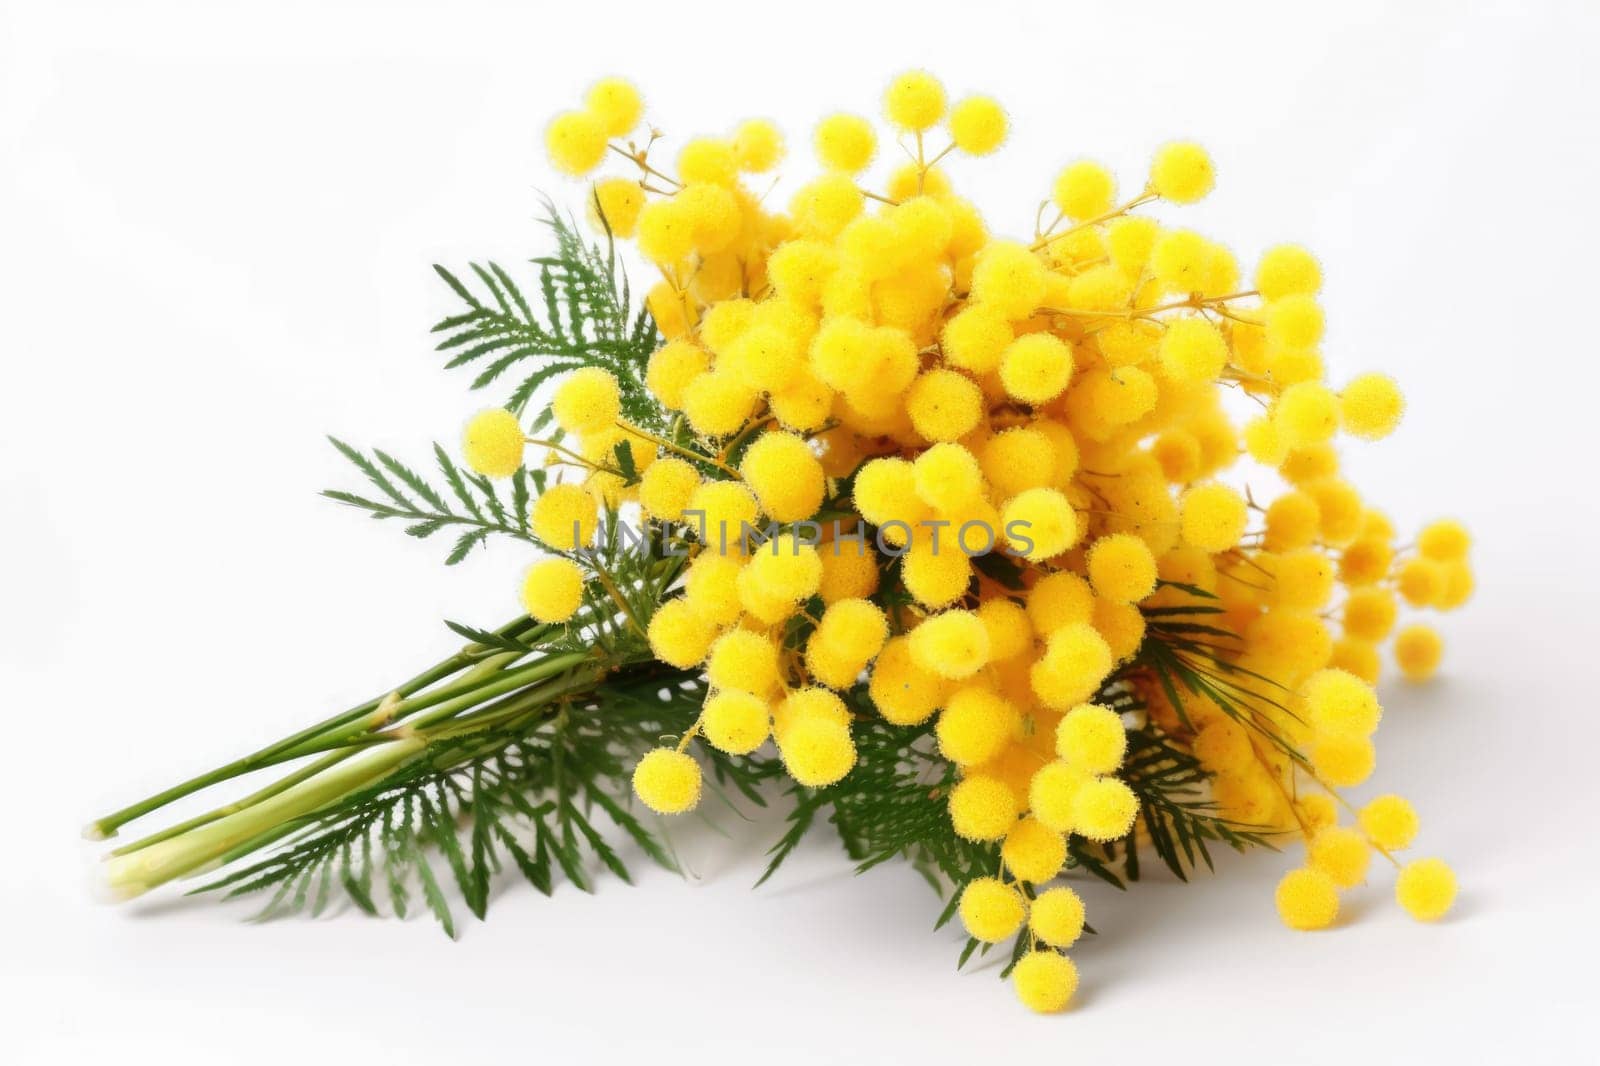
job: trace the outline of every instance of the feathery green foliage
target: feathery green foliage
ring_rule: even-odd
[[[374,449],[370,458],[359,450],[335,438],[330,438],[336,449],[356,467],[377,490],[381,499],[341,490],[324,490],[321,495],[368,512],[375,519],[400,519],[407,523],[406,534],[425,539],[443,530],[459,531],[445,563],[453,565],[465,558],[473,548],[498,535],[533,543],[528,527],[530,499],[545,489],[546,471],[521,468],[509,481],[509,500],[504,499],[493,481],[457,465],[441,445],[434,444],[434,455],[445,485],[442,490],[385,452]]]
[[[535,258],[537,294],[531,301],[503,268],[494,263],[469,265],[486,295],[476,295],[468,284],[442,265],[433,267],[466,306],[432,327],[441,337],[436,349],[449,354],[447,368],[482,363],[472,389],[486,388],[515,368],[520,377],[503,405],[521,416],[538,386],[564,372],[589,365],[611,371],[621,384],[624,415],[636,424],[659,430],[662,413],[644,387],[645,367],[661,340],[653,320],[643,308],[633,311],[629,283],[609,235],[604,246],[584,240],[573,221],[545,202],[545,220],[556,240],[556,254]],[[548,410],[534,418],[535,431],[548,422]]]

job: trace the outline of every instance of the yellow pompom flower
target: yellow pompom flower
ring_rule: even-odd
[[[1094,595],[1085,579],[1069,571],[1058,571],[1042,577],[1027,594],[1026,612],[1035,630],[1042,636],[1047,637],[1067,625],[1090,622],[1093,614]]]
[[[1042,304],[1046,291],[1047,271],[1040,258],[1022,244],[1010,241],[993,241],[983,247],[972,267],[971,294],[974,301],[991,306],[1011,320],[1019,320],[1031,314]]]
[[[791,691],[773,710],[773,734],[781,743],[791,726],[802,721],[815,719],[832,723],[848,730],[852,719],[851,712],[837,695],[825,689],[812,686]]]
[[[1376,685],[1383,669],[1376,644],[1349,637],[1342,637],[1334,642],[1328,665],[1349,672],[1369,684]]]
[[[1081,704],[1068,711],[1057,725],[1055,740],[1056,754],[1072,766],[1090,775],[1110,774],[1121,765],[1127,746],[1126,732],[1121,717],[1108,708],[1093,704]]]
[[[869,696],[880,714],[890,723],[903,726],[918,725],[930,718],[946,695],[947,683],[941,675],[919,665],[911,652],[910,637],[898,636],[888,641],[876,659],[869,680]]]
[[[1313,296],[1306,294],[1292,294],[1268,303],[1265,310],[1265,325],[1268,342],[1282,349],[1301,350],[1312,348],[1322,339],[1324,328],[1324,316],[1321,307]]]
[[[1411,804],[1398,795],[1386,794],[1373,799],[1359,811],[1358,820],[1362,829],[1376,846],[1388,851],[1402,850],[1411,844],[1419,830],[1420,820]]]
[[[1337,885],[1327,873],[1313,868],[1301,868],[1289,872],[1280,880],[1275,893],[1276,908],[1283,923],[1291,929],[1306,931],[1327,928],[1337,919],[1339,908]]]
[[[1124,782],[1114,777],[1097,777],[1086,781],[1076,789],[1073,799],[1073,830],[1088,839],[1102,842],[1120,839],[1131,830],[1138,811],[1138,798]]]
[[[701,793],[702,777],[699,766],[690,755],[668,748],[660,748],[647,753],[636,766],[632,776],[632,783],[635,794],[651,810],[664,815],[682,813],[692,809],[697,805]]]
[[[731,374],[715,371],[698,375],[685,386],[682,396],[684,412],[695,431],[709,437],[727,437],[741,429],[754,412],[759,398],[757,392]]]
[[[1246,424],[1242,432],[1243,443],[1246,451],[1252,458],[1266,466],[1276,466],[1282,463],[1287,455],[1288,448],[1271,419],[1263,416],[1252,419]]]
[[[854,502],[860,515],[870,523],[881,526],[896,520],[910,524],[921,520],[925,507],[917,493],[914,466],[898,457],[874,459],[862,466],[855,479],[853,491]]]
[[[1084,623],[1075,623],[1064,626],[1051,634],[1047,642],[1045,653],[1032,668],[1030,678],[1033,691],[1044,704],[1053,708],[1064,709],[1088,699],[1110,673],[1116,662],[1107,642],[1092,626]]]
[[[1001,850],[1002,859],[1010,873],[1019,880],[1037,885],[1050,881],[1058,875],[1065,865],[1067,854],[1066,840],[1062,833],[1048,827],[1035,818],[1029,817],[1015,823],[1005,837]]]
[[[566,559],[554,558],[535,563],[527,572],[522,592],[522,600],[527,613],[541,623],[560,623],[570,619],[582,602],[583,586],[583,573],[576,564]]]
[[[1078,984],[1078,971],[1070,959],[1053,951],[1031,951],[1020,959],[1012,974],[1012,981],[1021,1002],[1035,1013],[1057,1013],[1063,1011],[1071,1001]]]
[[[937,551],[930,543],[917,543],[902,557],[901,577],[906,589],[918,603],[930,608],[941,608],[952,604],[966,594],[972,575],[972,566],[967,556],[953,540],[953,535],[947,533]]]
[[[929,617],[910,634],[910,649],[914,662],[924,670],[943,678],[959,680],[972,676],[988,662],[989,648],[988,633],[981,620],[972,611],[952,610]]]
[[[769,170],[780,161],[784,153],[784,143],[781,131],[771,122],[764,119],[749,119],[740,124],[733,137],[733,150],[738,168],[743,172],[761,173]]]
[[[990,662],[1000,662],[1014,658],[1033,648],[1033,630],[1024,608],[1011,600],[1002,598],[991,598],[983,601],[976,612],[990,636]]]
[[[738,593],[736,583],[743,569],[743,561],[737,558],[708,550],[699,554],[686,572],[684,600],[696,616],[716,627],[727,627],[737,620],[743,608]]]
[[[976,426],[982,415],[982,394],[973,381],[961,373],[945,369],[933,369],[920,374],[912,384],[906,396],[906,410],[916,431],[927,440],[937,442],[952,441],[967,434]]]
[[[1163,199],[1182,204],[1192,203],[1201,199],[1212,190],[1215,180],[1213,165],[1208,153],[1199,145],[1192,142],[1174,142],[1162,146],[1155,155],[1150,169],[1150,185]]]
[[[991,484],[996,498],[1008,498],[1028,490],[1053,486],[1056,480],[1057,455],[1055,446],[1048,435],[1039,429],[1030,427],[1016,427],[1003,430],[991,437],[982,445],[980,460],[983,477]]]
[[[602,223],[599,227],[617,237],[625,239],[632,237],[636,230],[638,218],[645,202],[644,190],[638,182],[621,178],[610,178],[595,183],[592,207],[595,221]]]
[[[694,493],[685,509],[685,521],[699,523],[704,532],[704,543],[719,548],[739,545],[747,527],[754,528],[757,522],[758,506],[755,495],[742,483],[730,481],[710,481],[702,484]]]
[[[1155,590],[1158,575],[1156,562],[1147,543],[1139,537],[1127,532],[1101,537],[1090,546],[1086,562],[1088,576],[1096,594],[1117,602],[1131,603],[1141,601]]]
[[[1318,739],[1312,751],[1311,760],[1314,770],[1325,783],[1338,788],[1356,787],[1367,780],[1375,768],[1376,755],[1372,740],[1358,736],[1324,735]]]
[[[1331,439],[1339,427],[1339,403],[1336,395],[1320,382],[1308,381],[1289,386],[1279,397],[1274,407],[1272,417],[1281,437],[1291,448],[1323,443]]]
[[[1172,320],[1162,337],[1158,350],[1162,370],[1168,378],[1182,385],[1194,385],[1216,379],[1228,363],[1227,343],[1215,326],[1204,318],[1196,316]]]
[[[687,341],[669,341],[650,356],[650,363],[645,371],[645,385],[664,407],[676,410],[683,407],[683,391],[710,368],[710,358],[702,348]]]
[[[657,459],[644,471],[639,488],[639,502],[647,517],[662,521],[678,521],[701,483],[701,477],[694,467],[684,460],[673,457]]]
[[[593,496],[582,487],[570,484],[557,484],[549,487],[533,504],[530,517],[530,529],[537,539],[555,549],[570,551],[586,546],[593,537],[598,521],[598,506]]]
[[[1359,376],[1349,382],[1339,396],[1340,422],[1343,429],[1354,436],[1370,440],[1379,439],[1391,433],[1401,420],[1404,412],[1404,399],[1394,379],[1382,374],[1368,373]]]
[[[1203,290],[1210,273],[1210,266],[1214,251],[1210,242],[1194,231],[1180,230],[1163,231],[1156,238],[1150,252],[1149,269],[1156,280],[1172,292],[1189,293]]]
[[[710,695],[702,710],[701,729],[707,740],[720,750],[733,755],[747,755],[759,748],[769,734],[769,709],[766,701],[751,693],[732,689],[725,689]]]
[[[706,671],[707,679],[717,688],[734,689],[763,696],[778,685],[779,671],[776,646],[765,636],[749,630],[735,629],[721,636],[711,647]]]
[[[1038,940],[1053,947],[1065,948],[1077,941],[1083,932],[1086,916],[1083,901],[1071,887],[1061,886],[1041,892],[1032,902],[1029,915],[1029,927]]]
[[[718,138],[700,137],[688,140],[679,152],[677,162],[679,179],[687,186],[699,184],[730,185],[737,179],[738,163],[732,142]]]
[[[1286,244],[1269,248],[1261,257],[1255,275],[1255,286],[1265,300],[1272,301],[1290,295],[1313,295],[1320,289],[1322,280],[1320,267],[1314,256],[1301,245]]]
[[[1002,839],[1017,821],[1017,798],[1010,787],[998,779],[982,774],[974,774],[963,779],[951,791],[949,798],[949,810],[954,831],[964,839],[981,842]]]
[[[990,154],[1004,142],[1008,131],[1007,114],[992,97],[978,95],[965,98],[952,107],[949,118],[949,127],[952,139],[958,149],[970,155],[979,156]]]
[[[938,443],[924,451],[913,463],[916,492],[925,503],[942,511],[953,511],[967,505],[977,498],[983,487],[983,477],[977,459],[965,448],[955,443]]]
[[[1080,160],[1069,165],[1057,176],[1053,189],[1053,199],[1056,205],[1068,219],[1080,222],[1106,214],[1112,207],[1116,186],[1112,174],[1101,164],[1086,160]]]
[[[1450,867],[1438,858],[1415,860],[1402,869],[1396,883],[1396,898],[1403,908],[1415,919],[1426,922],[1436,921],[1446,915],[1452,906],[1458,891],[1456,878]]]
[[[1332,825],[1317,833],[1308,846],[1308,858],[1311,866],[1329,876],[1339,888],[1352,888],[1364,882],[1372,854],[1367,841],[1357,830]]]
[[[585,110],[598,121],[607,137],[619,137],[627,134],[637,126],[643,111],[643,100],[637,88],[623,78],[609,77],[597,81],[588,91],[585,98]]]
[[[923,131],[935,125],[945,114],[946,96],[942,84],[933,76],[925,71],[913,70],[897,76],[890,84],[884,96],[884,112],[891,124],[905,131]]]
[[[1470,548],[1471,538],[1464,525],[1452,519],[1442,519],[1429,524],[1422,529],[1418,537],[1418,547],[1425,557],[1438,562],[1454,562],[1464,560]]]
[[[1077,543],[1082,531],[1076,514],[1064,494],[1052,488],[1035,488],[1020,492],[1007,503],[1002,514],[1004,536],[1017,554],[1030,559],[1048,558],[1067,550]]]
[[[1092,778],[1061,760],[1053,760],[1036,771],[1031,779],[1028,797],[1030,811],[1043,826],[1060,834],[1074,831],[1074,804],[1078,790]]]
[[[468,423],[463,433],[462,450],[468,466],[476,472],[490,478],[503,478],[512,476],[522,466],[526,440],[517,417],[505,409],[491,408],[478,413]]]
[[[1296,804],[1301,816],[1305,823],[1307,831],[1314,834],[1338,823],[1338,804],[1332,796],[1324,793],[1302,795]]]
[[[716,625],[699,615],[685,599],[680,598],[663,603],[652,615],[647,634],[652,652],[656,658],[674,667],[685,669],[695,666],[704,660],[718,633]]]
[[[1180,504],[1180,531],[1184,543],[1209,552],[1221,552],[1234,548],[1243,536],[1248,519],[1247,503],[1241,494],[1229,486],[1214,482],[1194,486],[1185,491]]]
[[[982,764],[994,758],[1010,742],[1020,723],[1020,716],[1016,708],[991,690],[975,685],[969,685],[956,690],[950,697],[938,720],[936,732],[941,753],[951,761],[964,766]]]
[[[1062,393],[1071,379],[1074,367],[1073,352],[1062,340],[1049,333],[1030,333],[1015,339],[1004,350],[1001,357],[1000,376],[1003,387],[1009,396],[1024,403],[1036,406],[1046,403]]]
[[[1417,557],[1405,561],[1395,572],[1396,586],[1401,595],[1413,606],[1421,607],[1433,605],[1444,592],[1446,577],[1444,566],[1427,557]]]
[[[816,594],[820,586],[822,573],[821,560],[814,546],[804,542],[794,534],[781,533],[755,549],[743,573],[762,596],[795,604]]]
[[[815,514],[822,501],[825,486],[821,464],[804,438],[790,433],[768,432],[761,435],[746,451],[739,468],[746,483],[755,492],[763,511],[776,521],[784,523],[800,521]]]
[[[694,248],[696,219],[694,213],[676,198],[651,200],[644,205],[638,217],[636,243],[641,253],[651,260],[664,265],[676,264],[686,259]],[[663,332],[670,336],[674,335],[663,326]],[[658,324],[662,316],[657,313]],[[682,314],[681,301],[678,313]]]
[[[1006,315],[993,306],[977,303],[968,305],[946,322],[941,333],[941,344],[945,360],[949,365],[978,374],[987,374],[999,366],[1005,349],[1014,340],[1014,334]]]
[[[616,378],[607,371],[596,367],[584,367],[568,375],[557,389],[552,404],[552,411],[558,424],[569,433],[586,434],[613,426],[620,415],[620,389]]]
[[[1300,694],[1310,722],[1319,733],[1344,737],[1367,737],[1375,731],[1381,719],[1382,709],[1371,687],[1353,675],[1338,669],[1324,669],[1316,672],[1302,686]]]
[[[1436,630],[1424,624],[1413,624],[1402,629],[1396,635],[1393,649],[1396,661],[1406,678],[1414,682],[1426,681],[1436,672],[1442,658],[1443,642]]]
[[[1026,909],[1022,896],[1015,889],[992,877],[974,879],[963,888],[959,904],[959,912],[964,928],[971,937],[985,943],[996,943],[1009,939],[1021,928],[1026,914]]]
[[[1394,549],[1387,539],[1364,535],[1344,548],[1339,560],[1339,581],[1352,588],[1372,585],[1382,580],[1389,572],[1393,559]]]
[[[860,116],[840,113],[826,117],[817,125],[814,136],[814,148],[819,161],[824,167],[850,174],[857,173],[869,164],[876,150],[876,136],[869,122]]]
[[[779,751],[786,770],[798,783],[809,788],[824,788],[841,780],[856,763],[856,750],[847,726],[837,721],[816,715],[806,715],[788,724],[779,742]]]
[[[825,604],[831,604],[845,599],[862,598],[872,595],[877,589],[879,576],[875,553],[858,541],[832,541],[818,548],[824,570],[819,593]]]
[[[545,147],[551,162],[557,170],[572,176],[582,176],[599,165],[605,153],[607,145],[607,129],[599,117],[587,111],[569,111],[556,115],[545,129]]]
[[[1273,582],[1272,603],[1277,607],[1295,610],[1316,610],[1324,606],[1332,594],[1335,578],[1335,569],[1329,557],[1314,549],[1303,549],[1281,555],[1269,561],[1263,560],[1263,567],[1272,572]]]

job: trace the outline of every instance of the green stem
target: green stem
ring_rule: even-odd
[[[121,826],[193,793],[250,772],[326,749],[327,735],[339,730],[348,739],[350,727],[371,718],[386,697],[376,697],[346,711],[206,773],[189,779],[94,821],[84,831],[90,839],[105,839],[115,835]],[[491,662],[470,651],[461,651],[392,690],[405,697],[425,689],[469,666],[483,666]],[[547,627],[535,625],[524,616],[496,631],[502,636],[514,639],[531,626],[541,634]]]
[[[247,809],[225,816],[210,824],[130,854],[112,858],[107,864],[108,881],[119,898],[130,899],[169,881],[211,864],[240,844],[314,812],[356,790],[378,783],[408,759],[426,748],[426,740],[414,737],[378,748],[357,759],[347,761]]]

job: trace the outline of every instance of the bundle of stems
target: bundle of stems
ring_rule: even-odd
[[[282,841],[329,811],[417,770],[439,773],[468,763],[524,734],[561,708],[588,700],[602,682],[632,668],[648,668],[652,659],[643,640],[599,640],[601,632],[631,633],[633,611],[614,584],[611,590],[598,590],[583,614],[562,626],[543,625],[525,616],[501,626],[395,688],[249,754],[94,820],[84,834],[95,841],[115,836],[125,826],[193,794],[260,771],[299,763],[294,770],[245,796],[115,848],[108,854],[108,881],[118,898],[132,898],[175,879],[213,871]],[[657,561],[626,592],[647,597],[676,574],[678,560]]]

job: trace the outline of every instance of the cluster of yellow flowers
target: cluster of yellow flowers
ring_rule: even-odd
[[[954,154],[987,155],[1007,137],[1007,114],[987,96],[950,104],[935,77],[912,71],[889,85],[883,109],[908,157],[876,192],[864,183],[879,137],[867,118],[838,113],[817,124],[813,145],[823,170],[777,211],[743,181],[778,164],[784,139],[762,119],[683,144],[670,175],[656,153],[659,131],[632,140],[644,107],[632,85],[610,78],[547,128],[547,150],[558,169],[581,176],[614,156],[629,172],[592,185],[593,221],[636,247],[662,274],[646,301],[666,341],[648,363],[648,390],[688,431],[678,444],[621,421],[617,381],[598,369],[568,376],[554,399],[555,419],[581,442],[559,458],[587,469],[585,482],[554,484],[534,505],[531,528],[554,549],[580,548],[594,533],[599,507],[635,500],[650,520],[699,522],[700,540],[678,596],[659,606],[647,628],[653,654],[677,668],[703,666],[710,693],[694,731],[640,761],[633,782],[641,801],[662,814],[695,807],[702,776],[687,748],[697,735],[729,754],[751,753],[772,737],[790,775],[810,788],[837,783],[855,763],[852,702],[904,727],[935,720],[938,750],[961,770],[947,804],[957,834],[1001,845],[999,874],[966,885],[958,909],[971,936],[993,943],[1027,930],[1033,946],[1013,971],[1019,997],[1040,1012],[1063,1009],[1077,985],[1067,948],[1083,928],[1083,902],[1058,886],[1072,834],[1093,845],[1125,838],[1139,823],[1139,799],[1120,776],[1129,722],[1094,699],[1115,679],[1212,774],[1218,811],[1237,824],[1304,835],[1309,862],[1283,879],[1276,902],[1286,925],[1309,930],[1334,921],[1341,890],[1363,881],[1372,849],[1387,857],[1413,840],[1418,819],[1404,799],[1382,796],[1342,827],[1338,793],[1373,773],[1380,645],[1391,638],[1400,605],[1453,609],[1472,592],[1467,533],[1453,521],[1433,523],[1408,547],[1340,474],[1335,435],[1380,439],[1400,422],[1404,401],[1390,377],[1363,373],[1336,390],[1325,382],[1319,262],[1297,245],[1268,249],[1248,284],[1232,251],[1201,234],[1136,213],[1145,204],[1193,204],[1213,187],[1212,159],[1192,142],[1162,146],[1137,192],[1119,200],[1114,175],[1094,161],[1065,166],[1026,241],[996,236],[939,165]],[[1152,618],[1205,622],[1227,681],[1212,691],[1179,690],[1137,660]],[[524,435],[513,416],[490,410],[468,426],[465,453],[475,470],[504,477],[523,463]],[[523,599],[534,618],[560,622],[577,610],[583,580],[574,562],[551,558],[529,572]],[[1402,868],[1396,897],[1418,919],[1442,916],[1456,891],[1448,866],[1429,858]],[[1439,635],[1415,624],[1393,636],[1393,655],[1407,678],[1426,679],[1441,660]],[[1217,479],[1247,456],[1281,492],[1264,502]],[[1003,552],[1020,570],[1020,588],[974,564],[987,551]],[[627,443],[642,480],[628,486],[601,460]],[[757,550],[737,535],[765,518],[783,531]],[[848,516],[818,537],[805,532],[825,502]],[[949,143],[935,152],[927,140],[943,122]],[[1225,400],[1254,414],[1236,422]]]

